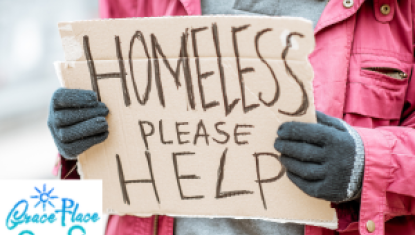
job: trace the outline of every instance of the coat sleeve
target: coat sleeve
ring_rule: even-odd
[[[361,198],[360,219],[359,228],[361,234],[369,234],[367,230],[366,225],[370,220],[375,222],[376,230],[380,231],[384,231],[384,225],[385,221],[397,216],[415,216],[415,107],[415,78],[414,73],[409,81],[404,108],[399,126],[385,126],[372,129],[355,127],[361,136],[364,143],[365,151],[365,165],[363,186]]]

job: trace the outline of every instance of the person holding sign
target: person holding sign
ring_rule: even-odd
[[[305,234],[310,235],[343,234],[415,234],[415,209],[410,205],[415,204],[415,185],[413,179],[415,175],[415,140],[414,119],[415,97],[412,93],[415,86],[409,76],[413,67],[413,17],[410,9],[415,9],[412,1],[373,1],[331,0],[326,7],[326,1],[297,1],[276,3],[271,0],[254,1],[244,0],[214,2],[202,1],[202,13],[239,13],[246,12],[273,15],[305,16],[311,20],[320,18],[315,28],[316,48],[310,59],[315,72],[314,90],[318,124],[310,124],[293,122],[280,125],[274,147],[281,153],[281,160],[287,170],[288,177],[302,190],[311,196],[331,201],[338,212],[339,228],[335,231],[309,226],[302,230],[302,226],[277,224],[251,220],[238,222],[225,219],[177,219],[175,234]],[[63,157],[72,159],[90,147],[105,140],[108,135],[108,126],[105,120],[108,110],[104,104],[97,101],[96,94],[90,91],[59,89],[52,98],[49,126],[59,150]],[[133,224],[138,223],[148,226],[152,220],[132,217],[114,217],[109,224],[108,234],[129,234],[129,230],[139,234],[148,234],[150,230],[146,232],[134,231]],[[170,234],[172,223],[160,221],[160,234]],[[197,6],[197,1],[188,0],[184,8],[190,14],[198,11],[188,6]]]

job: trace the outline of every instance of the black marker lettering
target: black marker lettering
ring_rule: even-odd
[[[179,54],[179,59],[177,60],[176,71],[174,71],[170,64],[161,47],[155,35],[153,34],[151,35],[152,45],[153,55],[156,60],[158,58],[157,53],[162,56],[163,62],[168,69],[170,73],[173,77],[175,80],[176,86],[178,89],[181,85],[179,78],[180,72],[180,65],[181,65],[183,61],[180,57],[182,56],[183,46],[187,46],[183,44],[183,40],[182,43],[181,48]],[[158,73],[159,70],[159,62],[155,63],[155,69]]]
[[[256,51],[257,55],[263,63],[267,66],[270,71],[273,78],[275,82],[276,90],[273,100],[269,102],[264,101],[262,97],[262,92],[259,93],[259,99],[262,103],[268,107],[270,107],[272,106],[278,101],[280,93],[280,89],[278,81],[273,69],[272,68],[268,63],[262,56],[259,50],[259,40],[261,36],[267,32],[272,31],[272,29],[271,28],[267,28],[257,33],[257,34],[255,38],[255,43]]]
[[[218,31],[216,23],[213,23],[212,26],[213,39],[214,41],[216,51],[218,67],[219,69],[221,84],[221,86],[223,97],[225,111],[225,115],[228,116],[234,108],[239,101],[241,99],[237,99],[233,100],[229,105],[229,103],[227,95],[226,84],[223,65],[222,64],[222,60],[220,48],[220,44]]]
[[[219,105],[219,101],[214,101],[207,103],[206,103],[204,91],[202,83],[202,79],[206,79],[210,76],[214,74],[213,70],[202,74],[200,70],[201,70],[200,65],[200,61],[198,52],[197,43],[196,33],[207,29],[207,26],[202,28],[191,29],[193,49],[195,58],[197,74],[198,76],[198,86],[200,94],[202,106],[205,112],[208,109]]]
[[[257,178],[256,182],[258,183],[260,191],[262,201],[265,209],[267,209],[266,201],[264,195],[262,185],[264,183],[271,183],[276,181],[282,177],[285,173],[286,171],[285,167],[281,164],[281,169],[279,173],[275,177],[268,179],[261,179],[260,172],[259,162],[259,158],[261,155],[268,156],[275,158],[276,160],[280,162],[279,156],[275,154],[269,153],[255,153],[254,156],[256,160],[256,164]]]
[[[227,137],[226,138],[226,139],[222,141],[220,141],[214,138],[212,139],[217,143],[222,144],[226,144],[229,140],[230,139],[230,135],[226,132],[220,129],[219,128],[220,125],[224,125],[226,123],[224,122],[219,122],[215,124],[215,128],[219,134],[221,134]]]
[[[245,113],[247,113],[260,106],[258,105],[260,104],[254,104],[248,105],[246,104],[245,89],[245,83],[244,81],[243,74],[251,72],[254,72],[254,68],[251,67],[241,68],[240,61],[239,50],[237,40],[236,33],[241,32],[251,26],[249,25],[245,25],[237,28],[233,27],[232,28],[232,35],[234,50],[237,65],[238,75],[240,86],[242,98],[243,109]]]
[[[180,195],[182,200],[199,199],[201,199],[205,197],[203,195],[193,196],[184,196],[181,185],[180,180],[181,179],[200,179],[200,176],[194,175],[179,175],[177,159],[178,156],[187,155],[193,155],[196,153],[192,152],[176,152],[178,153],[173,153],[173,159],[174,167],[177,183],[179,189]]]
[[[156,85],[158,92],[159,99],[160,103],[164,108],[165,106],[165,100],[162,83],[160,73],[159,63],[157,54],[156,49],[156,44],[158,44],[156,37],[154,34],[151,34],[152,48],[152,52],[154,60],[155,79]]]
[[[160,140],[162,144],[173,144],[173,141],[172,140],[166,141],[164,140],[163,127],[163,122],[161,119],[159,122],[159,128]]]
[[[224,177],[224,168],[226,161],[227,147],[224,151],[220,160],[220,165],[218,169],[218,177],[216,191],[216,197],[214,198],[219,199],[229,197],[237,196],[247,194],[252,194],[255,192],[245,190],[233,191],[226,191],[222,192],[221,188]]]
[[[309,106],[309,102],[306,90],[305,90],[303,82],[300,80],[298,78],[294,73],[290,67],[287,62],[286,57],[290,48],[292,47],[291,38],[293,36],[298,36],[302,38],[305,36],[299,33],[295,32],[290,34],[289,34],[286,39],[286,46],[282,53],[282,58],[284,62],[287,73],[293,77],[296,82],[300,87],[303,94],[302,98],[302,102],[300,106],[296,111],[292,112],[288,112],[280,110],[279,111],[280,113],[291,116],[300,116],[305,115]]]
[[[252,134],[249,132],[238,132],[238,129],[241,128],[254,128],[254,126],[252,125],[241,125],[237,124],[235,127],[234,131],[234,135],[235,143],[238,145],[243,145],[248,144],[248,141],[240,141],[238,138],[238,136],[246,136]]]
[[[183,33],[181,37],[181,47],[180,51],[179,58],[177,62],[176,70],[173,70],[167,58],[163,52],[161,47],[155,35],[153,33],[151,36],[154,61],[156,82],[159,81],[161,86],[160,71],[159,64],[157,55],[159,54],[162,56],[164,64],[168,69],[171,75],[174,77],[177,88],[179,88],[181,85],[179,78],[180,74],[180,66],[182,65],[185,80],[186,84],[186,89],[188,97],[188,101],[190,105],[193,110],[195,109],[195,100],[192,80],[187,48],[188,30],[187,30]],[[164,93],[163,96],[159,97],[161,103],[162,101],[164,105]],[[163,88],[160,87],[161,93]]]
[[[151,178],[151,179],[131,180],[125,180],[125,178],[120,158],[118,154],[116,155],[117,167],[119,175],[119,178],[121,189],[123,196],[123,200],[125,204],[130,205],[130,201],[126,185],[132,183],[151,183],[153,186],[153,188],[157,202],[160,204],[160,200],[158,194],[154,178],[153,173],[151,161],[151,157],[150,153],[147,151],[145,152],[146,156],[149,170]]]
[[[206,128],[203,122],[203,120],[200,120],[200,121],[197,126],[196,134],[194,138],[194,145],[196,145],[198,140],[198,138],[203,137],[205,138],[206,145],[209,146],[209,142],[208,140],[209,134],[207,134]],[[200,132],[202,129],[203,133],[201,134]]]
[[[145,39],[141,31],[137,31],[132,37],[130,42],[129,61],[131,76],[131,77],[133,84],[136,97],[138,102],[143,105],[148,101],[150,90],[151,92],[151,86],[152,68],[151,70],[152,65],[151,60],[145,40]],[[136,39],[140,41],[141,41],[145,53],[147,58],[147,66],[148,64],[147,71],[148,78],[146,90],[142,100],[141,100],[135,80],[134,76],[133,61],[132,57],[133,55],[133,48],[135,40]]]
[[[184,125],[188,125],[188,122],[176,122],[176,130],[178,142],[180,144],[185,144],[190,142],[188,140],[182,141],[181,138],[182,135],[187,135],[190,133],[188,132],[180,132],[179,130],[179,126]]]
[[[101,101],[100,90],[99,92],[98,81],[99,79],[112,78],[119,78],[121,79],[123,94],[124,102],[127,107],[131,104],[130,98],[126,81],[126,74],[125,70],[124,61],[122,55],[119,37],[115,36],[116,53],[119,64],[120,73],[115,73],[97,74],[92,55],[90,49],[89,38],[86,34],[83,37],[83,46],[86,59],[88,64],[90,75],[91,82],[93,90],[97,93],[98,100]]]
[[[142,138],[145,144],[147,150],[149,150],[147,137],[150,136],[152,136],[154,133],[154,126],[151,122],[145,121],[139,121],[139,124]],[[144,126],[145,123],[147,125],[151,127],[150,132],[148,132],[146,133]]]

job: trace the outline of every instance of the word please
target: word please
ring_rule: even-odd
[[[200,138],[205,142],[208,147],[212,141],[218,144],[226,144],[231,140],[231,135],[222,128],[227,124],[224,122],[218,122],[214,124],[217,136],[212,136],[210,141],[210,135],[207,130],[203,120],[200,120],[197,125],[194,129],[195,130],[194,134],[190,136],[190,132],[186,131],[190,129],[188,122],[175,122],[175,133],[178,145],[192,144],[196,146]],[[248,141],[241,138],[252,134],[248,131],[254,127],[253,125],[239,124],[235,124],[233,130],[233,136],[234,142],[238,145],[243,145],[248,144]],[[142,138],[147,150],[149,149],[149,143],[148,139],[154,135],[155,131],[155,126],[152,122],[139,120],[138,122]],[[163,120],[160,120],[158,124],[159,135],[160,141],[163,145],[168,145],[173,144],[176,142],[173,138],[169,139],[166,136],[163,125]]]

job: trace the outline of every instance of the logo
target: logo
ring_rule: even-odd
[[[51,202],[50,200],[58,198],[57,196],[51,196],[52,191],[53,193],[54,188],[53,188],[48,192],[46,192],[46,184],[44,184],[43,187],[43,192],[41,192],[36,186],[35,189],[39,194],[40,195],[32,196],[30,197],[32,198],[39,199],[39,202],[35,205],[35,209],[38,206],[42,203],[43,205],[43,211],[47,210],[46,209],[46,205],[48,204],[54,208],[56,207]]]
[[[98,234],[97,227],[101,230],[102,204],[97,202],[102,202],[102,194],[101,181],[93,181],[88,183],[98,183],[99,187],[95,187],[95,192],[88,192],[94,189],[85,184],[85,181],[73,181],[69,184],[62,181],[56,181],[52,184],[44,183],[29,187],[30,191],[29,195],[19,200],[15,200],[15,203],[5,210],[4,202],[0,202],[0,214],[6,214],[5,222],[6,234],[24,235],[53,234],[83,235]],[[98,210],[91,210],[91,204],[95,204]],[[71,195],[61,193],[60,189],[65,192],[72,191]],[[18,186],[21,191],[28,191],[21,188]],[[99,194],[97,197],[91,196],[95,194]],[[3,230],[0,227],[0,233],[1,235]],[[83,208],[84,205],[89,208]],[[78,182],[78,187],[75,186]]]

